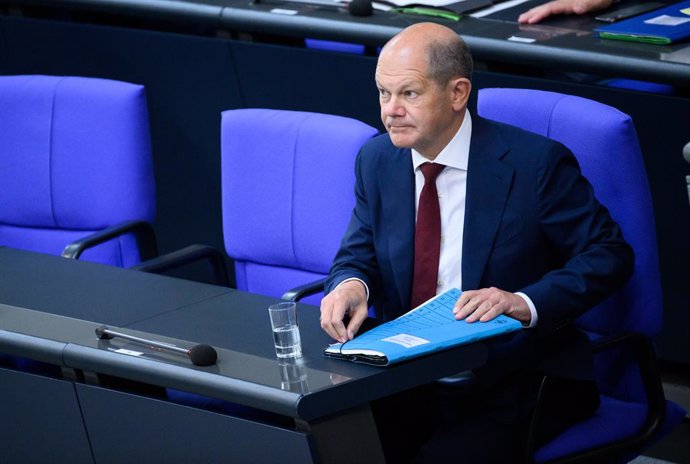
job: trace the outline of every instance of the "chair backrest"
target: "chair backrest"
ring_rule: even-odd
[[[636,331],[652,337],[660,331],[662,320],[662,299],[655,224],[651,196],[639,144],[632,120],[629,116],[611,107],[588,99],[551,92],[523,89],[492,88],[479,90],[478,113],[484,117],[516,126],[561,142],[572,151],[579,163],[583,173],[593,186],[595,195],[621,227],[624,237],[635,251],[635,263],[633,276],[623,288],[578,319],[577,325],[594,337],[627,331]],[[622,358],[618,360],[597,360],[600,371],[600,387],[606,390],[630,391],[626,378],[627,362]],[[634,397],[641,393],[641,386],[632,388]]]
[[[93,78],[46,76],[0,76],[0,199],[0,245],[59,255],[68,243],[110,226],[129,220],[153,221],[155,214],[155,193],[145,92],[141,85]],[[84,252],[82,259],[126,267],[138,261],[138,251],[132,236],[123,236]]]
[[[357,120],[339,116],[305,112],[264,109],[239,109],[222,112],[221,148],[222,156],[222,202],[225,251],[235,262],[237,287],[242,290],[279,297],[287,290],[326,276],[347,226],[354,204],[354,162],[360,147],[376,134],[377,130]],[[303,299],[307,303],[318,304],[322,294]]]

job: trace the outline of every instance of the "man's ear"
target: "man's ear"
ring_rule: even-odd
[[[452,106],[455,111],[462,111],[467,105],[472,87],[470,80],[466,78],[457,78],[450,81],[449,86],[452,93]]]

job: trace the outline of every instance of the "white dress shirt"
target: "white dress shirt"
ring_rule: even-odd
[[[416,199],[415,208],[417,214],[419,206],[419,200],[425,181],[420,166],[427,162],[437,163],[447,166],[436,178],[436,187],[438,192],[441,221],[441,247],[439,261],[439,269],[437,287],[437,295],[453,288],[462,289],[461,264],[465,208],[469,146],[471,137],[472,125],[470,114],[466,111],[463,122],[459,130],[433,161],[431,161],[412,148],[412,159],[415,176]]]

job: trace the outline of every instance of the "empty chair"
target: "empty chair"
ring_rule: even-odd
[[[354,203],[354,161],[360,147],[376,134],[377,130],[357,120],[339,116],[303,112],[260,109],[226,110],[222,115],[221,145],[222,165],[222,193],[224,242],[227,253],[235,262],[237,289],[279,297],[288,289],[326,277],[349,221]],[[321,297],[317,295],[305,300],[317,304]]]
[[[221,176],[223,231],[226,252],[234,261],[237,288],[248,292],[296,300],[318,305],[322,296],[323,284],[350,218],[354,204],[354,168],[356,155],[363,144],[377,134],[377,130],[359,121],[346,117],[306,112],[266,109],[238,109],[223,112],[221,127]],[[210,246],[192,245],[183,249],[132,267],[147,272],[164,272],[197,261],[209,261],[213,267],[217,284],[229,285],[222,254]],[[252,415],[258,412],[224,401],[167,388],[168,398],[172,401],[240,415]]]
[[[267,109],[237,109],[223,112],[221,127],[221,179],[223,230],[225,251],[235,264],[236,288],[249,292],[288,299],[299,300],[318,305],[322,296],[323,284],[350,218],[354,204],[354,168],[356,155],[363,144],[377,134],[377,130],[357,120],[340,116],[307,112]],[[224,257],[211,247],[194,245],[133,267],[150,272],[162,272],[200,260],[208,260],[214,267],[216,283],[228,285],[228,281],[224,266]]]
[[[157,254],[151,224],[155,216],[155,191],[145,91],[141,85],[96,78],[29,75],[23,76],[0,76],[0,226],[0,245],[75,258],[83,254],[83,259],[108,264],[127,267]]]
[[[584,98],[537,90],[492,88],[479,90],[478,113],[484,117],[517,126],[561,142],[574,153],[600,202],[607,207],[635,252],[634,274],[625,287],[581,317],[576,324],[592,338],[596,353],[597,379],[601,394],[601,405],[595,416],[573,426],[538,450],[529,449],[530,458],[537,462],[555,461],[564,462],[570,459],[590,459],[599,462],[626,462],[637,455],[657,439],[671,431],[682,419],[685,413],[679,406],[665,399],[651,340],[661,329],[663,311],[654,217],[651,196],[641,153],[633,123],[629,116],[613,108]],[[543,407],[547,408],[548,386],[554,379],[545,378],[542,384]],[[535,428],[539,420],[539,407],[532,424]]]

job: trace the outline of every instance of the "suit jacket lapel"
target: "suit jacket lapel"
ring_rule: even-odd
[[[382,230],[381,237],[386,237],[392,275],[399,298],[400,308],[406,311],[409,307],[414,257],[415,201],[415,182],[411,158],[411,151],[407,149],[399,149],[391,152],[385,161],[386,169],[382,170],[378,180],[381,194],[381,205],[383,217],[382,226],[386,229]],[[385,262],[380,265],[385,266]]]
[[[507,200],[513,175],[513,169],[500,160],[509,148],[501,138],[496,136],[496,131],[491,131],[486,120],[475,116],[473,120],[473,128],[469,156],[462,259],[462,290],[479,289],[483,272],[491,252],[495,237],[499,228]]]

